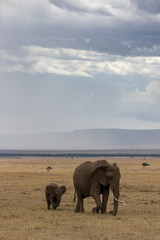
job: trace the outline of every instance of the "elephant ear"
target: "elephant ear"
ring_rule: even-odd
[[[66,187],[67,186],[64,185],[60,186],[60,187],[62,191],[62,193],[63,195],[66,191]]]
[[[112,164],[114,165],[112,166],[117,167],[117,164],[115,163]]]
[[[99,160],[95,162],[92,169],[91,170],[89,174],[91,176],[97,175],[96,174],[100,169],[104,169],[105,170],[110,168],[110,164],[105,160]]]

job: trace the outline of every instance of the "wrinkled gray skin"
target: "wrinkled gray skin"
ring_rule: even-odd
[[[99,160],[95,162],[91,162],[89,161],[84,163],[78,166],[75,170],[73,177],[73,182],[75,190],[74,200],[76,200],[76,195],[77,193],[78,200],[75,208],[75,212],[79,212],[83,213],[84,211],[83,203],[83,199],[90,196],[94,199],[96,203],[96,207],[92,209],[93,214],[94,213],[99,213],[100,210],[102,214],[103,213],[106,213],[106,210],[110,186],[114,196],[117,199],[119,199],[119,189],[120,173],[119,168],[118,168],[116,163],[112,164],[114,165],[109,164],[106,160]],[[119,202],[114,199],[114,206],[113,211],[110,211],[110,214],[115,215],[117,214],[118,208],[118,203]],[[102,201],[101,203],[100,194],[102,194]]]
[[[56,209],[60,204],[61,200],[61,196],[66,192],[66,187],[64,185],[59,187],[57,184],[51,183],[52,184],[47,185],[45,191],[46,198],[47,204],[47,208],[50,209],[50,205],[52,205],[52,209],[55,210],[56,210]]]

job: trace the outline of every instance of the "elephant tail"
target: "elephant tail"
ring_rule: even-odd
[[[75,191],[73,201],[74,204],[76,201],[76,189]]]

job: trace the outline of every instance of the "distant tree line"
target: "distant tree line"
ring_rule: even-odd
[[[79,157],[160,157],[160,154],[156,153],[119,153],[94,153],[90,152],[86,153],[82,152],[63,152],[59,153],[37,152],[29,152],[25,151],[27,152],[0,152],[0,157],[72,157],[70,158]]]

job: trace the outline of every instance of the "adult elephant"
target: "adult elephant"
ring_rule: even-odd
[[[89,161],[84,163],[78,166],[75,170],[73,177],[73,182],[75,190],[74,199],[75,201],[76,199],[76,195],[77,193],[78,200],[75,208],[75,212],[84,212],[83,201],[83,199],[90,196],[94,199],[96,203],[96,207],[92,209],[93,214],[94,213],[99,213],[100,210],[102,214],[103,213],[106,213],[106,208],[109,194],[109,190],[110,186],[113,192],[114,198],[114,207],[113,211],[110,211],[110,214],[115,215],[117,214],[118,208],[119,192],[120,172],[118,167],[116,163],[112,164],[114,165],[109,164],[106,160],[99,160],[95,162],[91,162]],[[100,194],[102,194],[102,201],[101,203]]]

